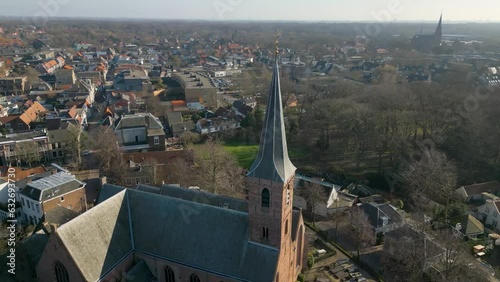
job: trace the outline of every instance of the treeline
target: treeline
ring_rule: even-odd
[[[359,85],[341,80],[333,84],[300,86],[300,106],[296,109],[288,110],[287,128],[292,150],[295,147],[305,152],[306,158],[302,159],[303,165],[324,170],[361,176],[372,173],[383,176],[389,173],[398,173],[406,164],[419,160],[426,150],[437,150],[446,154],[447,158],[455,163],[457,168],[457,183],[461,185],[493,180],[498,177],[500,166],[500,131],[498,130],[500,117],[500,90],[480,86],[474,87],[466,79],[465,73],[456,73],[462,81],[444,86],[432,83],[397,83],[390,76],[376,85]],[[398,187],[383,187],[392,191]]]

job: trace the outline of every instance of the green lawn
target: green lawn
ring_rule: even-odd
[[[237,158],[238,163],[241,167],[245,169],[249,169],[256,157],[258,150],[258,144],[251,144],[249,145],[244,142],[226,142],[223,146],[225,150],[233,155]]]

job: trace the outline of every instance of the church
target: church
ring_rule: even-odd
[[[415,35],[412,40],[411,44],[413,48],[420,52],[430,52],[434,49],[440,46],[441,46],[442,34],[442,14],[441,16],[438,25],[434,34],[423,34]]]
[[[281,95],[279,65],[275,62],[269,98],[257,158],[247,174],[248,200],[242,200],[176,187],[164,187],[165,193],[151,193],[146,185],[139,189],[132,189],[106,184],[102,189],[95,207],[60,227],[50,226],[50,236],[36,269],[39,281],[75,282],[80,281],[108,281],[217,282],[241,281],[264,282],[295,282],[304,265],[306,256],[305,229],[301,211],[293,208],[293,186],[296,169],[288,157]]]

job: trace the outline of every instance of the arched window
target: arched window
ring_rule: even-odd
[[[190,278],[190,282],[200,282],[200,278],[195,274],[193,274],[195,273],[191,274]]]
[[[264,188],[261,195],[261,207],[265,207],[266,208],[270,207],[270,193],[268,189],[266,188]]]
[[[175,282],[175,274],[172,268],[168,266],[165,266],[165,281],[168,282]]]
[[[69,276],[67,271],[63,264],[61,262],[57,261],[55,264],[55,268],[56,280],[58,282],[69,282]]]

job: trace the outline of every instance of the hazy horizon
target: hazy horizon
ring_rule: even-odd
[[[269,0],[186,0],[179,2],[164,0],[145,0],[141,1],[121,0],[88,0],[84,2],[73,0],[18,0],[14,2],[1,1],[0,6],[0,17],[47,18],[123,19],[138,20],[175,20],[272,21],[301,22],[373,22],[377,21],[392,22],[424,22],[435,23],[443,12],[443,22],[472,23],[493,23],[500,22],[500,16],[496,11],[500,10],[500,1],[480,0],[472,2],[461,3],[451,0],[424,0],[416,2],[411,0],[390,0],[384,1],[352,0],[348,2],[337,0],[311,0],[307,1],[289,0]]]

